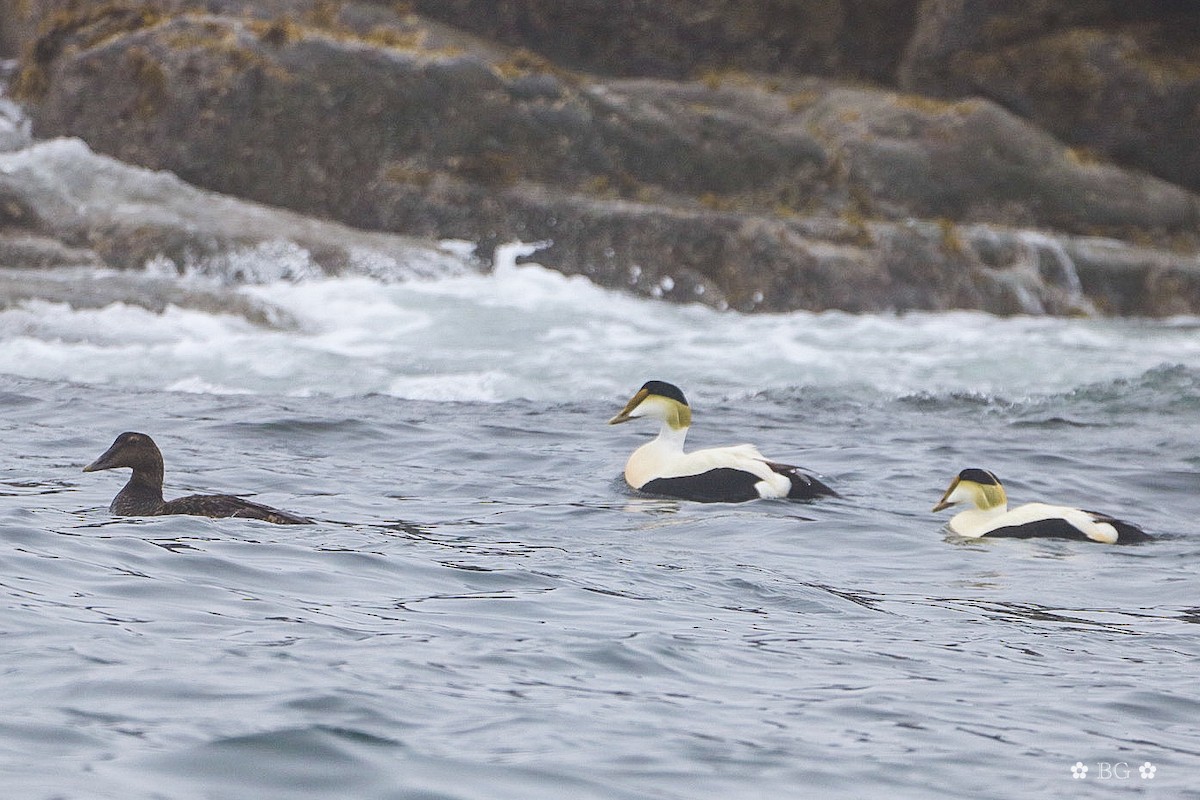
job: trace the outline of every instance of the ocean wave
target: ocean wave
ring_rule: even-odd
[[[1115,377],[1058,391],[1014,393],[1010,394],[960,390],[924,391],[902,394],[894,398],[896,402],[907,406],[932,410],[963,409],[997,411],[1010,414],[1025,411],[1049,410],[1058,407],[1076,407],[1095,406],[1117,412],[1124,410],[1144,410],[1182,403],[1184,407],[1200,407],[1200,368],[1177,363],[1164,362],[1150,367],[1130,377]]]
[[[191,392],[342,396],[380,394],[423,400],[500,402],[520,397],[554,403],[605,397],[622,399],[648,378],[679,384],[698,408],[760,396],[779,405],[896,402],[908,408],[962,408],[1004,412],[1011,406],[1049,408],[1055,396],[1074,404],[1158,402],[1173,396],[1184,402],[1194,393],[1200,350],[1192,320],[1145,321],[999,318],[977,313],[854,315],[836,312],[747,315],[638,299],[535,265],[515,265],[510,253],[491,274],[462,274],[421,281],[394,282],[364,275],[277,280],[232,286],[205,277],[171,278],[159,272],[125,275],[80,270],[71,280],[108,287],[81,301],[63,288],[73,281],[46,279],[0,307],[0,374]]]

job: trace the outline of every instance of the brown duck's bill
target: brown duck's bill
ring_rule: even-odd
[[[631,399],[622,410],[622,411],[608,421],[610,425],[626,422],[635,418],[628,415],[650,394],[646,389],[640,389]]]
[[[111,447],[95,460],[83,468],[82,472],[91,472],[114,468],[115,464],[108,463],[113,456],[115,447]]]

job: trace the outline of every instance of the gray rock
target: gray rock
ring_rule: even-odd
[[[1174,0],[1148,0],[1132,3],[1121,0],[1045,0],[1020,4],[996,0],[933,0],[923,5],[918,23],[898,72],[900,86],[909,91],[946,98],[981,97],[991,99],[1081,150],[1081,157],[1106,160],[1142,169],[1195,191],[1200,190],[1200,149],[1194,145],[1200,94],[1200,4]]]
[[[744,0],[733,4],[722,0],[627,0],[617,3],[606,0],[416,0],[411,5],[418,13],[515,47],[530,49],[569,69],[612,75],[687,79],[703,71],[739,70],[795,76],[814,74],[880,82],[890,81],[916,19],[920,0],[825,0],[815,3]]]
[[[0,155],[0,266],[27,267],[101,264],[120,269],[138,269],[153,261],[158,268],[205,273],[248,282],[349,272],[393,279],[466,272],[471,266],[430,242],[392,234],[362,231],[198,189],[167,173],[137,168],[94,153],[80,140],[60,139],[35,144],[23,150]]]
[[[263,18],[169,13],[169,2],[152,15],[96,14],[62,18],[42,34],[20,81],[40,135],[73,135],[124,161],[172,171],[196,185],[369,229],[479,241],[486,249],[509,239],[554,241],[538,259],[561,271],[648,295],[744,309],[841,308],[849,310],[972,307],[1007,313],[1078,313],[1099,309],[1200,307],[1200,297],[1167,298],[1139,277],[1120,285],[1147,296],[1091,301],[1088,282],[1045,256],[1028,257],[1030,236],[1060,243],[1034,250],[1059,252],[1071,240],[1100,236],[1155,247],[1167,269],[1186,274],[1194,261],[1200,204],[1196,196],[1164,180],[1086,160],[1037,127],[986,99],[947,102],[818,79],[725,74],[698,81],[600,79],[567,71],[526,52],[509,51],[380,7],[346,2],[332,17]],[[128,251],[143,261],[149,250],[137,235],[98,249],[106,260]],[[1014,241],[1011,260],[988,258],[1004,252],[962,232],[977,228]],[[159,235],[149,239],[176,261],[186,261],[188,247]]]

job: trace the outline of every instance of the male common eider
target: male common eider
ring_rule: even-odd
[[[192,495],[165,502],[162,493],[164,463],[160,450],[148,435],[134,432],[126,432],[119,435],[109,449],[82,471],[87,472],[126,467],[132,468],[132,474],[128,482],[111,503],[110,510],[113,514],[127,516],[180,515],[251,518],[278,524],[313,524],[312,520],[230,495]]]
[[[822,496],[837,496],[835,492],[816,478],[801,471],[797,467],[768,461],[754,446],[748,444],[683,452],[684,441],[691,421],[691,411],[681,390],[674,385],[660,381],[649,381],[642,386],[619,414],[609,420],[609,424],[619,424],[642,416],[659,420],[662,424],[657,438],[635,450],[628,460],[624,472],[627,483],[636,490],[701,502],[739,502],[761,498],[811,499]]]
[[[1006,494],[998,478],[991,472],[971,467],[962,471],[955,477],[939,502],[931,509],[936,512],[960,503],[970,503],[973,507],[955,515],[949,522],[949,529],[964,538],[999,537],[1024,538],[1047,537],[1086,539],[1109,544],[1145,541],[1152,538],[1138,527],[1103,514],[1069,507],[1037,503],[1026,504],[1008,511]]]

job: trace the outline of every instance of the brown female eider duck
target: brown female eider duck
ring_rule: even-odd
[[[312,520],[230,495],[192,495],[165,502],[162,494],[164,463],[160,450],[149,435],[135,432],[126,432],[119,435],[109,449],[82,471],[88,472],[127,467],[133,470],[127,485],[116,495],[110,506],[111,513],[124,516],[191,515],[219,518],[235,517],[256,519],[278,524],[313,524]]]

